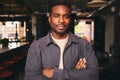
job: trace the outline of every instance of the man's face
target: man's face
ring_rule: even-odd
[[[48,20],[49,20],[49,21],[52,31],[53,32],[57,34],[65,34],[67,31],[69,27],[71,17],[70,16],[70,9],[68,7],[61,5],[57,6],[56,6],[52,8],[51,14]]]

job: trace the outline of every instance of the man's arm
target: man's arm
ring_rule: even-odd
[[[98,67],[99,69],[99,66],[97,60],[97,59],[91,46],[91,45],[88,44],[87,46],[83,47],[82,54],[83,52],[83,56],[86,60],[86,65],[84,67],[86,68],[79,69],[80,68],[76,65],[75,69],[64,69],[54,68],[54,70],[52,74],[54,75],[50,76],[52,78],[53,76],[53,79],[61,79],[76,80],[98,80],[99,72]],[[47,77],[49,75],[43,74],[44,75]],[[79,65],[79,60],[78,63]],[[76,69],[77,67],[78,69]]]
[[[75,67],[75,69],[81,69],[86,68],[86,59],[84,58],[80,58]],[[54,69],[43,69],[42,72],[42,74],[48,78],[53,78]]]
[[[26,62],[25,71],[25,80],[50,80],[48,79],[44,76],[42,74],[42,63],[41,58],[38,57],[41,57],[40,52],[36,44],[36,42],[34,42],[30,47],[28,53]]]

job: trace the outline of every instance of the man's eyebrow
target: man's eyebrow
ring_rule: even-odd
[[[68,13],[64,13],[66,14],[61,14],[63,15],[72,15]],[[54,13],[52,14],[59,14],[61,13],[56,13],[58,12]]]

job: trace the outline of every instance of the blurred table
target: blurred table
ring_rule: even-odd
[[[10,42],[12,43],[9,43],[8,47],[2,47],[2,44],[0,44],[0,54],[12,49],[19,47],[26,44],[26,43],[14,42]]]

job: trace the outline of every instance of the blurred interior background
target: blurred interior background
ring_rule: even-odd
[[[6,73],[2,77],[0,76],[0,79],[4,78],[4,77],[9,79],[8,80],[12,79],[13,80],[22,80],[24,76],[24,68],[26,59],[27,51],[29,47],[33,40],[38,39],[46,35],[50,28],[47,19],[48,19],[50,7],[54,4],[59,3],[64,3],[69,4],[72,10],[72,21],[70,27],[71,32],[78,36],[83,38],[85,39],[92,44],[94,49],[96,53],[96,55],[100,65],[100,80],[112,80],[117,79],[115,80],[120,80],[119,76],[120,74],[120,68],[119,70],[120,64],[120,26],[120,0],[0,0],[0,75]],[[19,65],[20,70],[16,68]],[[10,61],[12,61],[11,65]],[[4,61],[9,61],[7,62]]]

